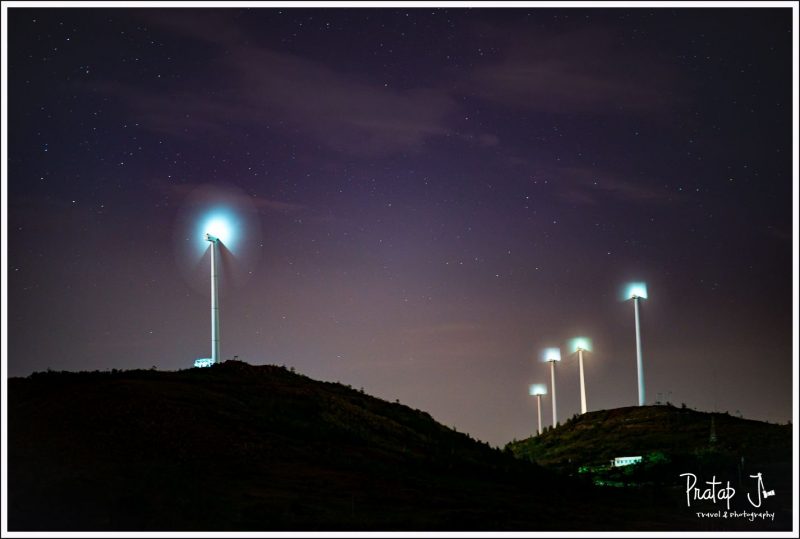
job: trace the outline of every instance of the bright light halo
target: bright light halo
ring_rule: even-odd
[[[238,238],[237,229],[239,225],[238,219],[230,210],[226,209],[218,208],[206,214],[205,218],[199,221],[199,227],[197,234],[198,247],[202,246],[202,250],[208,246],[206,234],[215,238],[229,250],[234,251],[236,250]]]
[[[205,232],[219,239],[221,242],[226,243],[230,241],[232,236],[231,229],[228,222],[224,219],[216,216],[207,222],[205,228]]]
[[[561,353],[559,348],[547,348],[543,350],[541,357],[544,362],[552,361],[561,361]]]
[[[577,337],[570,340],[568,345],[569,347],[570,353],[575,353],[579,351],[577,350],[582,350],[586,352],[592,352],[592,344],[591,339],[584,337]]]
[[[632,299],[634,298],[647,299],[648,295],[646,283],[642,282],[634,282],[628,284],[625,290],[624,299]]]
[[[529,395],[535,396],[538,395],[547,395],[547,386],[544,384],[531,384],[529,387]]]

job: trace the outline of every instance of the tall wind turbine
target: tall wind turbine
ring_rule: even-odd
[[[555,363],[561,360],[560,348],[546,348],[542,354],[542,359],[545,361],[550,363],[551,377],[552,402],[553,426],[555,428],[557,421],[557,407],[556,398],[555,375]]]
[[[627,287],[624,296],[625,301],[633,298],[635,319],[636,342],[637,364],[638,386],[639,406],[645,405],[645,390],[643,370],[642,350],[639,311],[639,299],[647,299],[648,295],[646,283],[642,282],[635,283],[630,283]]]
[[[579,365],[580,388],[581,404],[581,414],[585,414],[587,411],[587,404],[584,373],[583,358],[584,351],[589,353],[592,349],[591,340],[585,337],[577,337],[569,340],[569,349],[571,354],[578,353]]]
[[[194,362],[195,367],[207,367],[220,362],[220,314],[218,294],[218,283],[217,260],[219,245],[231,236],[231,228],[225,219],[219,218],[209,220],[205,228],[204,239],[210,243],[211,285],[211,357],[198,359]]]
[[[541,397],[547,394],[547,388],[545,384],[532,384],[529,388],[529,394],[537,397],[537,402],[538,426],[538,435],[542,435],[542,425],[541,402]]]
[[[218,291],[218,280],[216,260],[219,239],[209,233],[205,233],[205,239],[211,243],[211,334],[211,363],[219,363],[220,340],[219,331],[219,314]]]

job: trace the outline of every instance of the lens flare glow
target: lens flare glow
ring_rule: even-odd
[[[230,250],[234,251],[236,247],[237,236],[236,232],[238,221],[235,215],[232,211],[226,209],[218,208],[208,213],[203,220],[201,218],[197,236],[203,244],[203,248],[207,247],[205,235],[207,233],[215,237]]]
[[[592,344],[591,339],[584,337],[577,337],[570,340],[568,344],[569,349],[571,354],[581,350],[588,352],[592,352]]]
[[[197,292],[205,295],[209,294],[208,278],[211,244],[206,238],[206,233],[217,238],[216,253],[222,294],[233,289],[242,287],[258,275],[257,270],[266,250],[262,237],[261,215],[256,205],[258,198],[232,185],[215,183],[200,185],[194,188],[181,200],[175,217],[172,236],[176,264],[188,285]]]
[[[206,224],[205,232],[217,238],[224,243],[230,241],[231,237],[231,231],[227,221],[221,218],[214,218]]]
[[[560,348],[547,348],[543,350],[541,357],[544,362],[552,361],[561,361],[561,355]]]
[[[547,386],[544,384],[531,384],[529,387],[529,394],[534,396],[539,395],[547,395]]]
[[[637,297],[641,299],[647,299],[648,296],[646,283],[642,282],[632,282],[634,283],[629,283],[623,287],[621,297],[622,300],[628,300]]]

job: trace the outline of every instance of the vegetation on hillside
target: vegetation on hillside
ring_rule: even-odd
[[[621,487],[659,489],[663,492],[672,492],[674,500],[685,498],[685,484],[681,474],[691,473],[700,478],[699,486],[706,488],[705,481],[718,477],[724,484],[728,481],[740,492],[755,491],[756,481],[749,476],[761,473],[766,485],[781,494],[767,504],[788,519],[791,514],[792,491],[791,487],[792,465],[791,425],[780,425],[734,417],[727,413],[705,413],[682,407],[663,405],[600,410],[574,416],[562,425],[545,431],[542,435],[507,444],[505,450],[522,459],[567,476],[581,478],[597,485]],[[624,466],[614,466],[614,459],[619,457],[641,457],[641,462]],[[731,507],[753,510],[742,493]]]

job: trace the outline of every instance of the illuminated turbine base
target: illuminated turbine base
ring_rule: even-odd
[[[194,367],[202,368],[205,367],[210,367],[216,362],[211,358],[201,358],[194,361]]]

